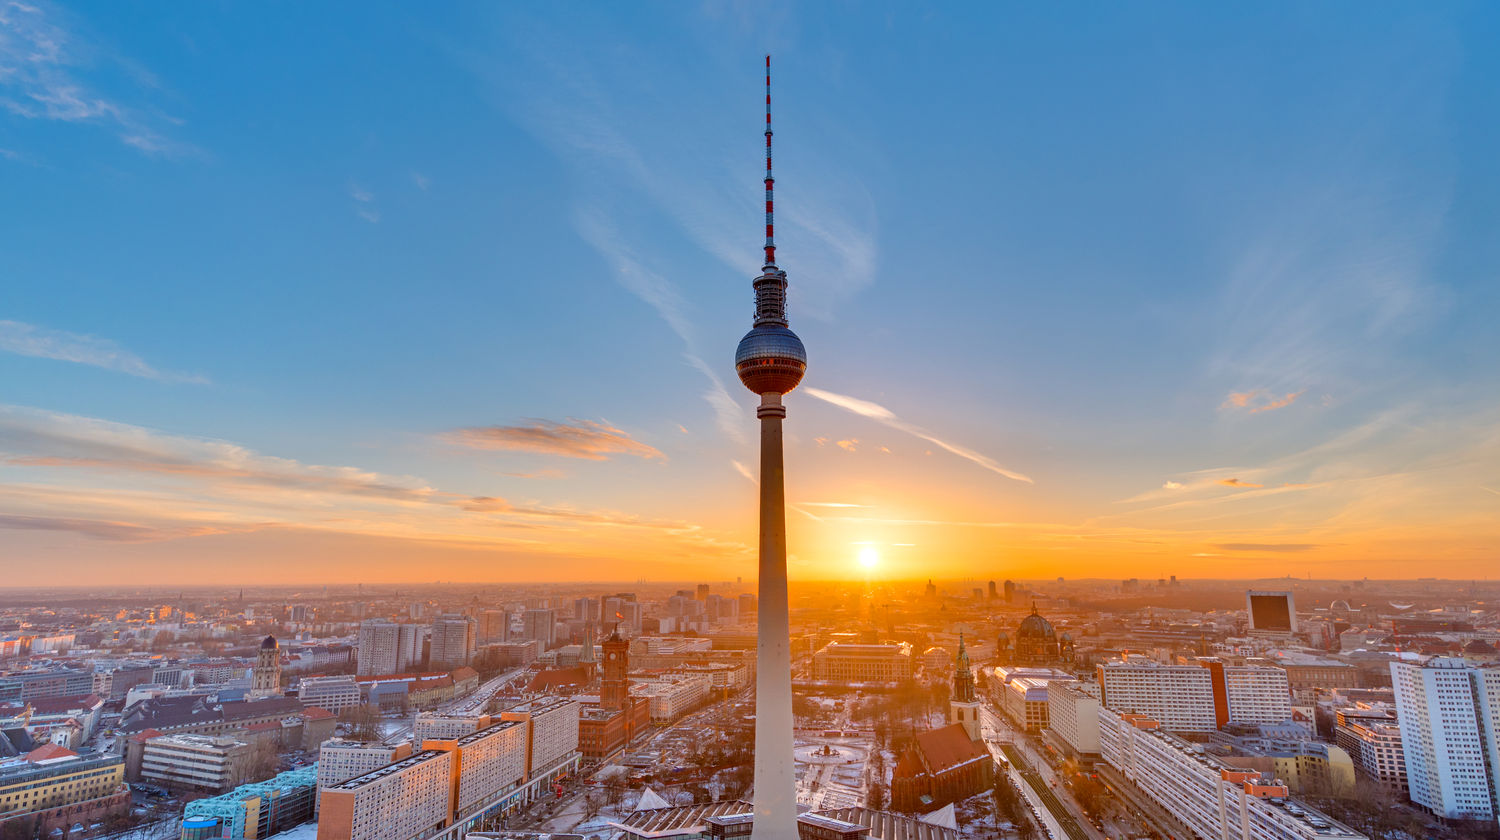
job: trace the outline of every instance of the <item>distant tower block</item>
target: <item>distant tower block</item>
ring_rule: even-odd
[[[805,350],[799,338],[789,329],[786,311],[787,274],[775,264],[770,79],[770,57],[766,57],[766,141],[764,262],[761,274],[753,281],[755,308],[752,329],[742,338],[735,355],[736,371],[745,387],[762,398],[756,414],[761,424],[758,636],[757,649],[753,840],[795,840],[798,836],[794,765],[790,643],[787,585],[784,473],[782,420],[787,414],[781,398],[800,383],[808,366]]]

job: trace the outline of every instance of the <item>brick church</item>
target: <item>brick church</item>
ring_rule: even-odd
[[[908,747],[902,753],[893,771],[891,786],[891,806],[893,810],[907,812],[929,812],[988,790],[994,784],[995,762],[982,740],[979,702],[976,697],[974,680],[962,635],[960,635],[948,726],[917,733]]]

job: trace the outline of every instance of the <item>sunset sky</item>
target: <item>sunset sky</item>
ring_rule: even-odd
[[[1500,11],[1493,4],[1091,4],[1071,15],[1053,6],[921,3],[393,4],[0,4],[0,584],[753,578],[755,537],[756,401],[734,378],[732,351],[749,324],[759,256],[762,55],[774,54],[779,261],[792,283],[791,319],[811,357],[805,386],[788,397],[787,470],[792,578],[858,577],[872,548],[876,577],[1488,577],[1500,564]]]

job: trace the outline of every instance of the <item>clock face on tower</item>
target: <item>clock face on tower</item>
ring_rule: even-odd
[[[614,653],[610,653],[608,657],[608,659],[612,661],[616,659],[617,657],[618,656]]]

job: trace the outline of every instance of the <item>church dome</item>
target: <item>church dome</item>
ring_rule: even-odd
[[[1056,633],[1051,623],[1034,612],[1020,623],[1017,632],[1017,638],[1024,640],[1044,640],[1048,641],[1056,639]]]
[[[269,635],[260,643],[260,649],[265,650],[275,649],[279,646],[274,636]]]

